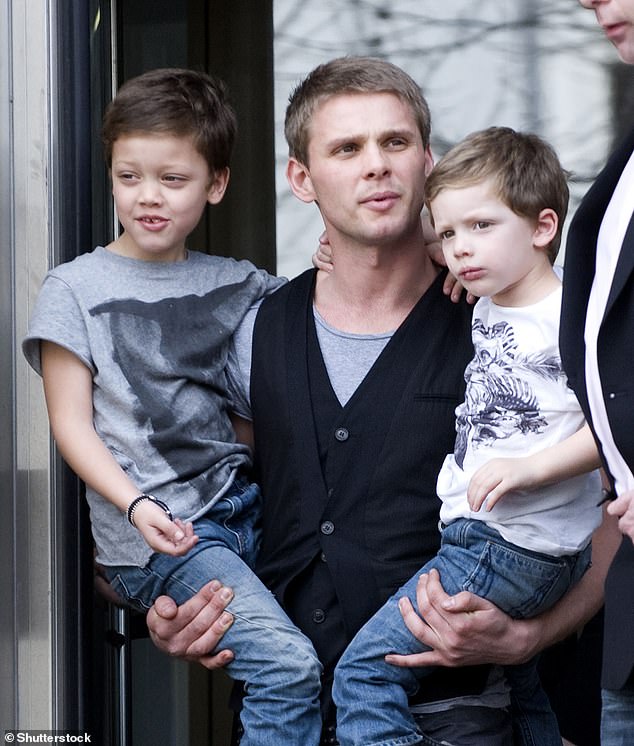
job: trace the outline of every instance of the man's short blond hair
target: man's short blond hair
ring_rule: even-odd
[[[409,106],[419,129],[425,148],[429,143],[431,126],[429,108],[420,88],[412,78],[400,68],[386,60],[370,57],[347,56],[332,60],[315,68],[291,93],[285,119],[285,134],[289,148],[289,155],[308,166],[308,150],[311,120],[316,109],[326,99],[338,95],[352,93],[392,93]]]

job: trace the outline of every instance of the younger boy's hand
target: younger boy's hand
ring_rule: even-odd
[[[181,556],[187,553],[198,541],[198,537],[194,534],[192,522],[185,523],[179,518],[171,520],[164,510],[149,500],[145,500],[137,505],[134,514],[134,524],[150,547],[158,552],[174,556]]]
[[[470,481],[467,492],[467,497],[471,510],[478,512],[486,500],[486,510],[490,511],[501,498],[510,491],[522,489],[529,489],[534,485],[535,479],[534,468],[529,458],[501,458],[493,459],[482,466],[475,472]]]
[[[312,263],[315,268],[322,271],[331,272],[333,268],[332,251],[326,232],[324,231],[319,238],[318,247],[312,257]]]

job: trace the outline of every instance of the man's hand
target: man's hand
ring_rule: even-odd
[[[634,543],[634,491],[630,491],[624,493],[607,505],[607,510],[608,514],[618,517],[618,527],[622,534],[627,535]]]
[[[221,668],[234,659],[233,653],[228,649],[211,654],[233,622],[233,616],[224,610],[234,596],[232,590],[224,586],[217,580],[213,580],[205,586],[194,596],[179,607],[171,598],[164,596],[157,598],[146,619],[151,639],[158,648],[165,653],[199,663],[211,670]]]
[[[490,602],[467,592],[462,592],[454,596],[446,594],[440,583],[438,572],[432,569],[429,574],[422,575],[417,585],[417,603],[419,615],[407,598],[401,599],[400,607],[405,623],[414,636],[421,642],[432,649],[422,653],[407,655],[388,654],[385,659],[389,663],[404,667],[437,666],[453,667],[486,663],[515,664],[529,660],[535,652],[528,644],[530,620],[513,620]]]

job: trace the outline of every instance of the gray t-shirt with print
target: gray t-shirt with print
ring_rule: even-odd
[[[231,484],[238,469],[249,462],[248,448],[236,443],[228,416],[225,366],[231,336],[252,304],[284,282],[246,262],[189,251],[185,261],[172,263],[142,261],[120,256],[100,246],[93,251],[55,268],[46,274],[23,345],[25,356],[34,369],[40,373],[40,340],[51,341],[73,352],[92,372],[94,424],[96,431],[138,489],[164,500],[176,516],[190,521],[205,512]],[[138,531],[129,525],[124,514],[90,488],[86,488],[99,562],[108,565],[145,565],[152,552]]]

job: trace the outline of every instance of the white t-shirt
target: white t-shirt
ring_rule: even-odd
[[[440,519],[445,524],[462,517],[485,521],[511,543],[535,551],[557,556],[577,552],[588,544],[592,533],[601,521],[601,512],[597,505],[600,499],[600,480],[597,472],[580,476],[534,490],[508,493],[490,510],[471,511],[467,501],[467,486],[476,470],[491,459],[526,456],[562,441],[580,429],[584,423],[582,412],[562,370],[558,345],[561,292],[559,288],[538,303],[525,307],[500,307],[487,298],[480,299],[474,309],[472,336],[475,354],[465,373],[466,387],[465,402],[456,409],[456,444],[453,453],[446,458],[438,478],[438,494],[442,501]]]

